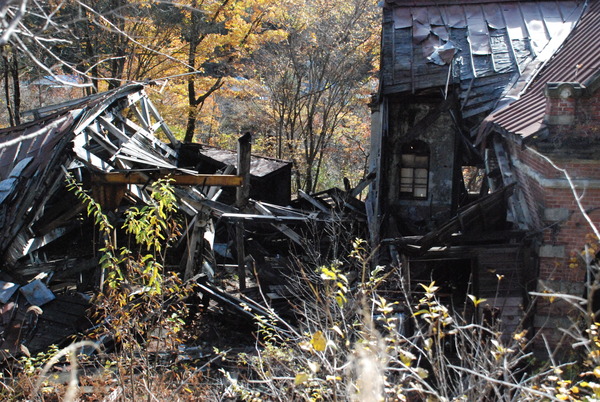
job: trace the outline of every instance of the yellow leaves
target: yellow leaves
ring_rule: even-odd
[[[319,371],[320,367],[319,363],[311,361],[307,361],[309,362],[307,364],[311,372],[315,374]]]
[[[432,296],[439,290],[439,286],[435,286],[435,281],[432,281],[429,285],[425,285],[421,283],[420,286],[423,287],[424,290],[427,297]]]
[[[402,349],[399,352],[399,357],[401,362],[408,367],[410,367],[413,361],[416,360],[416,356],[410,352]]]
[[[337,277],[337,273],[335,269],[333,268],[329,268],[325,266],[324,266],[320,268],[321,274],[321,279],[326,280],[335,280]]]
[[[346,295],[348,291],[348,280],[346,276],[340,272],[342,271],[334,265],[328,266],[323,266],[319,268],[321,279],[326,282],[326,292],[330,298],[332,295],[334,299],[339,307],[342,308],[347,301]]]
[[[596,397],[600,397],[600,384],[599,384],[595,382],[583,382],[579,384],[582,387],[591,389],[594,394]]]
[[[528,332],[528,330],[524,330],[519,333],[516,333],[513,335],[513,339],[519,342],[527,341],[526,340],[526,338],[525,338]]]
[[[426,338],[424,342],[424,349],[427,351],[431,351],[432,349],[433,343],[433,339],[431,338]]]
[[[322,352],[325,351],[327,344],[327,340],[325,336],[321,330],[315,332],[312,336],[310,341],[310,345],[314,348],[314,350],[318,352]]]
[[[377,306],[377,310],[383,314],[385,316],[390,314],[394,312],[394,305],[398,304],[398,302],[388,303],[385,298],[384,298],[380,296],[379,297],[378,301],[376,298],[375,303]]]
[[[310,377],[307,373],[301,372],[295,375],[294,384],[296,386],[303,384],[308,381]]]
[[[307,382],[311,379],[311,374],[307,372],[304,371],[302,372],[297,373],[294,379],[294,385],[297,386],[301,385]],[[316,374],[320,368],[319,364],[311,361],[308,361],[308,365],[309,369],[312,374]]]
[[[336,325],[331,328],[331,329],[338,334],[341,338],[345,338],[345,336],[343,332],[338,325]]]
[[[497,361],[504,357],[506,355],[513,353],[514,351],[513,349],[507,348],[501,344],[498,340],[492,339],[491,342],[495,348],[496,349],[491,352],[494,357]]]
[[[477,298],[476,296],[472,295],[468,294],[470,295],[467,295],[469,299],[473,302],[474,306],[476,307],[483,302],[484,302],[488,300],[484,298]]]

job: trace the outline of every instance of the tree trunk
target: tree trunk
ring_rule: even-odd
[[[9,55],[9,46],[4,46],[2,50],[3,72],[3,78],[5,90],[5,96],[10,126],[15,126],[20,124],[20,107],[21,99],[20,94],[19,71],[19,65],[17,57],[17,51],[14,47],[10,46],[10,58]],[[12,82],[12,97],[11,94],[11,80]]]
[[[184,143],[188,143],[193,142],[195,130],[197,112],[196,108],[190,105],[188,112],[188,115],[185,135],[184,139]]]
[[[10,67],[8,58],[7,53],[7,46],[3,46],[2,50],[3,70],[3,75],[5,94],[6,106],[9,119],[9,126],[15,126],[14,114],[10,94],[10,83],[9,79],[10,75]]]
[[[12,58],[12,70],[13,92],[13,97],[14,117],[15,125],[21,124],[20,117],[21,96],[20,89],[19,68],[18,57],[17,49],[13,46],[11,50]]]

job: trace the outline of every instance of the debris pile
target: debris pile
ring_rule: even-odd
[[[129,207],[151,203],[150,192],[155,181],[162,178],[170,178],[176,195],[181,233],[167,256],[167,269],[179,272],[184,280],[195,282],[197,295],[192,302],[220,308],[250,321],[273,306],[281,306],[282,316],[293,316],[286,284],[298,260],[317,262],[341,253],[333,239],[335,232],[366,238],[366,217],[364,204],[355,197],[365,187],[365,183],[354,189],[333,189],[316,194],[300,193],[297,199],[291,200],[291,162],[251,155],[249,134],[240,137],[238,153],[195,144],[182,144],[175,138],[150,101],[142,85],[130,85],[113,91],[35,111],[36,120],[21,126],[0,131],[0,260],[1,348],[7,357],[44,350],[50,345],[69,341],[68,336],[84,332],[96,324],[89,317],[88,310],[105,279],[100,263],[102,242],[81,201],[67,187],[65,177],[70,174],[99,202],[116,229],[122,226],[123,214]],[[237,275],[237,286],[217,286],[216,279],[226,272]]]

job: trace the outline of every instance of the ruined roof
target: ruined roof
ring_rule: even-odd
[[[258,177],[264,177],[278,170],[291,165],[291,162],[256,155],[252,155],[250,170],[251,175]],[[228,165],[237,166],[237,152],[215,148],[204,145],[200,152],[204,156],[210,158],[224,165]]]
[[[0,257],[3,263],[10,265],[33,249],[50,241],[60,234],[61,228],[51,229],[44,233],[34,233],[32,226],[41,218],[46,204],[59,188],[64,187],[64,169],[83,167],[91,170],[108,172],[117,169],[154,168],[158,167],[175,169],[175,150],[159,140],[152,133],[157,129],[168,130],[149,102],[140,102],[148,98],[141,85],[130,85],[116,90],[71,102],[68,106],[58,105],[52,110],[45,110],[48,114],[32,122],[0,131]],[[137,124],[123,116],[124,109],[138,116]]]
[[[547,63],[521,97],[507,107],[496,112],[486,119],[489,122],[505,131],[518,135],[524,138],[531,136],[544,128],[544,118],[546,102],[544,91],[546,84],[550,82],[579,82],[588,87],[596,77],[600,69],[600,43],[597,38],[597,32],[600,25],[600,2],[595,0],[590,2],[584,14],[579,22],[556,55]],[[488,130],[492,125],[487,125]]]
[[[384,11],[384,20],[382,54],[382,91],[387,94],[398,93],[436,87],[446,87],[453,84],[460,86],[461,108],[465,117],[492,110],[498,101],[511,88],[518,94],[533,76],[540,66],[554,54],[579,18],[583,8],[584,1],[489,2],[485,1],[455,1],[427,2],[405,2],[389,0]]]

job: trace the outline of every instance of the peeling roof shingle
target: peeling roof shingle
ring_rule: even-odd
[[[504,1],[498,2],[470,1],[410,2],[388,0],[384,15],[384,25],[382,59],[382,89],[384,94],[398,93],[436,87],[443,87],[449,84],[459,85],[463,117],[491,111],[513,85],[512,97],[521,91],[535,71],[554,54],[579,18],[583,7],[584,1]]]
[[[592,0],[580,21],[556,54],[537,75],[520,98],[504,108],[499,110],[486,119],[488,123],[491,123],[509,132],[525,138],[534,134],[544,127],[545,102],[544,88],[548,82],[577,82],[585,84],[600,70],[600,42],[597,37],[600,24],[600,1]],[[489,124],[485,128],[491,128]]]

